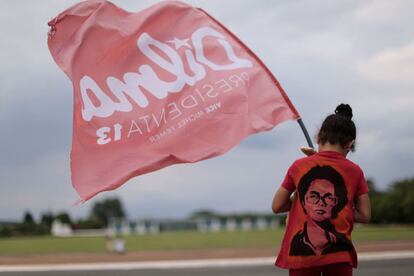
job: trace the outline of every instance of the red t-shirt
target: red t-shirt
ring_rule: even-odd
[[[323,151],[308,157],[297,160],[290,167],[282,184],[285,189],[291,192],[297,191],[296,198],[290,211],[286,230],[278,257],[275,264],[281,268],[296,269],[344,262],[357,267],[357,256],[351,241],[351,234],[353,227],[353,200],[363,194],[368,192],[368,187],[363,172],[358,165],[345,158],[342,154],[332,151]]]

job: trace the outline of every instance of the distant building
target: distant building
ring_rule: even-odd
[[[271,214],[249,214],[251,213],[243,214],[217,214],[213,213],[207,214],[197,214],[197,213],[192,216],[197,222],[197,230],[205,232],[229,231],[242,230],[246,231],[253,230],[261,230],[277,228],[281,222],[281,217]]]
[[[207,232],[230,231],[234,231],[239,230],[243,231],[273,229],[278,227],[281,223],[281,216],[277,216],[273,214],[219,214],[211,212],[199,212],[193,214],[190,218],[184,219],[144,219],[132,221],[128,221],[124,219],[111,219],[108,226],[108,232],[117,235],[137,234],[141,235],[146,234],[155,234],[160,232],[175,231],[194,231]]]
[[[69,224],[67,224],[63,223],[58,220],[54,220],[52,223],[51,228],[51,232],[52,236],[64,237],[71,236],[72,236],[73,232],[72,229]]]

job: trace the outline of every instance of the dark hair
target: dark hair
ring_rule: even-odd
[[[309,188],[312,182],[317,179],[322,179],[327,180],[333,184],[335,191],[335,195],[338,200],[337,205],[333,207],[332,212],[332,219],[336,218],[338,213],[344,208],[348,201],[347,196],[347,190],[343,179],[341,175],[336,170],[329,166],[316,166],[309,170],[300,180],[298,186],[298,192],[301,204],[306,214],[304,206],[305,195]]]
[[[356,128],[354,123],[352,120],[353,115],[351,107],[347,104],[340,104],[335,110],[335,114],[328,115],[323,122],[318,134],[318,139],[322,145],[328,142],[331,144],[340,144],[344,149],[347,145],[347,144],[356,139]],[[353,152],[355,148],[354,144],[350,147]]]

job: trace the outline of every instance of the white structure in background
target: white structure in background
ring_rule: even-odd
[[[232,218],[229,218],[227,221],[227,231],[233,231],[237,230],[237,226],[236,219]]]
[[[254,214],[242,215],[244,214],[222,215],[215,214],[210,216],[208,215],[204,215],[195,219],[196,227],[197,230],[203,232],[231,231],[242,230],[240,231],[261,230],[272,229],[277,228],[280,224],[281,217],[276,215],[260,214]]]
[[[269,228],[265,219],[263,218],[258,218],[257,223],[256,221],[256,226],[258,230],[264,230],[268,228]]]
[[[245,218],[242,221],[241,228],[242,230],[246,230],[247,231],[252,229],[252,224],[253,224],[251,219]]]
[[[69,224],[67,224],[63,223],[58,220],[54,220],[52,223],[51,228],[51,234],[52,236],[61,237],[69,237],[74,236],[85,237],[89,237],[104,236],[110,234],[107,229],[81,229],[73,230]]]
[[[108,233],[112,233],[115,235],[122,235],[137,234],[141,235],[148,234],[158,234],[161,230],[161,224],[163,224],[163,227],[167,227],[167,228],[171,225],[175,225],[174,223],[175,221],[168,220],[150,219],[146,219],[134,221],[130,221],[123,219],[112,218],[110,219],[107,231]]]
[[[51,228],[51,232],[52,236],[63,237],[72,236],[73,234],[72,228],[71,228],[69,224],[67,224],[63,223],[58,220],[54,220],[52,223]]]
[[[136,234],[140,235],[151,234],[156,234],[160,232],[175,231],[193,231],[208,232],[231,231],[239,230],[240,231],[261,230],[272,229],[279,227],[281,220],[281,216],[270,214],[232,214],[228,215],[224,214],[204,214],[186,219],[144,219],[132,221],[128,221],[124,219],[116,219],[114,218],[110,220],[107,231],[115,235],[121,235]]]

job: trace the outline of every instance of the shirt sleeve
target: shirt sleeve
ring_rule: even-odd
[[[356,193],[356,197],[358,197],[364,194],[369,192],[368,184],[367,184],[363,171],[361,170],[358,184]]]
[[[284,188],[288,191],[291,192],[293,192],[296,188],[292,175],[292,170],[293,164],[288,170],[284,179],[281,185]]]

